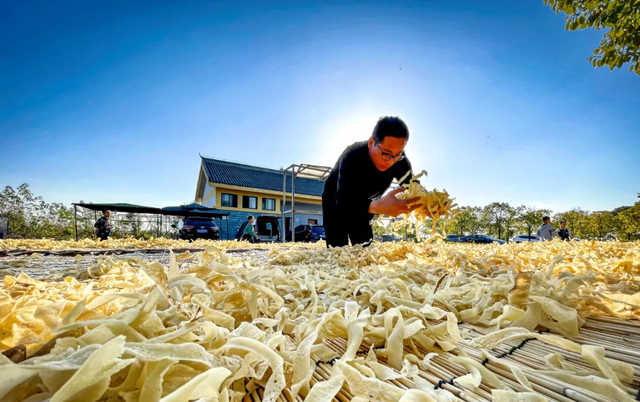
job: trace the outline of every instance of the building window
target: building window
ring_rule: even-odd
[[[221,206],[224,207],[230,207],[237,208],[238,204],[238,196],[234,194],[221,193]]]
[[[318,224],[318,220],[316,219],[308,219],[308,224],[312,225],[316,225]]]
[[[263,198],[262,201],[262,209],[265,210],[271,211],[275,211],[275,201],[277,200],[270,198]]]
[[[247,196],[243,196],[243,208],[248,209],[257,209],[257,197]]]

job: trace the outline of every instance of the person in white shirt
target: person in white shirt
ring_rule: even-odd
[[[553,238],[558,236],[558,234],[553,227],[550,222],[550,217],[546,215],[543,219],[543,224],[539,228],[536,233],[538,237],[539,237],[544,241],[549,241],[553,240]]]

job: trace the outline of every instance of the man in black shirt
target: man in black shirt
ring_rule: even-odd
[[[566,227],[568,225],[567,224],[566,220],[562,220],[560,228],[557,229],[557,233],[561,240],[566,241],[571,240],[573,239],[573,235],[570,229]]]
[[[383,214],[393,217],[409,212],[418,207],[418,205],[410,206],[420,199],[398,200],[395,195],[405,190],[399,188],[380,198],[389,187],[394,179],[398,180],[405,178],[401,184],[407,183],[412,177],[411,164],[403,152],[409,137],[408,128],[402,120],[396,117],[383,117],[377,123],[368,141],[355,143],[344,151],[333,168],[325,183],[322,197],[323,217],[327,246],[338,247],[348,245],[350,240],[352,244],[369,244],[373,237],[371,221],[375,214]]]
[[[111,232],[112,226],[109,220],[110,214],[110,210],[103,210],[103,216],[97,220],[94,226],[96,229],[96,237],[103,241],[107,240],[109,237]]]

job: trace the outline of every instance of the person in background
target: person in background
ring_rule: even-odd
[[[573,239],[573,235],[570,229],[566,227],[568,225],[567,224],[566,220],[562,220],[560,223],[561,227],[557,229],[557,234],[560,239],[564,241],[572,240]]]
[[[366,141],[358,142],[346,148],[331,171],[325,183],[322,198],[323,220],[326,236],[327,247],[340,247],[348,245],[350,240],[352,245],[361,244],[366,246],[372,241],[373,235],[371,221],[376,214],[394,217],[415,210],[420,205],[411,205],[420,199],[398,200],[395,195],[405,190],[400,188],[383,195],[389,188],[394,179],[402,180],[401,185],[409,182],[412,177],[412,167],[404,152],[409,136],[409,131],[405,123],[398,117],[381,117],[373,129],[371,137]]]
[[[107,240],[110,235],[112,227],[110,220],[109,221],[110,215],[110,210],[102,210],[103,216],[97,220],[94,226],[96,229],[96,237],[103,241]]]
[[[255,232],[253,224],[255,220],[253,216],[249,215],[247,220],[247,224],[245,226],[242,237],[242,240],[246,240],[250,242],[251,243],[255,243],[257,238],[257,236]]]
[[[538,229],[536,234],[544,241],[549,241],[553,240],[553,238],[558,236],[558,233],[554,229],[550,222],[551,220],[549,216],[544,216],[542,225]]]
[[[253,217],[250,214],[247,219],[248,220],[245,220],[237,230],[235,237],[235,240],[239,241],[243,240],[244,232],[246,228],[246,226],[250,224],[249,218]]]

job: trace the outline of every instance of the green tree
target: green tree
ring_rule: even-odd
[[[615,226],[614,217],[612,213],[608,211],[598,211],[600,212],[595,212],[589,215],[589,226],[590,232],[593,236],[591,237],[596,237],[600,239],[605,239],[606,235],[615,231]]]
[[[71,238],[73,231],[73,218],[70,209],[59,203],[48,204],[42,197],[34,195],[26,182],[15,189],[7,185],[0,194],[0,215],[5,216],[9,219],[9,235],[26,238],[42,238],[65,239]]]
[[[487,222],[490,234],[497,235],[497,238],[502,239],[504,234],[508,237],[512,231],[511,226],[517,214],[516,210],[507,203],[494,202],[484,207],[483,212]]]
[[[474,235],[478,234],[487,230],[488,228],[488,222],[484,213],[483,208],[479,207],[473,207],[471,210],[472,214],[472,218],[469,223],[469,232]]]
[[[591,232],[591,227],[589,213],[579,208],[575,208],[575,209],[557,214],[554,216],[555,220],[558,225],[561,220],[566,220],[568,228],[572,231],[574,235],[583,238],[590,238],[594,236]]]
[[[463,235],[469,232],[472,222],[475,218],[472,207],[460,207],[458,212],[451,220],[447,226],[447,232],[452,234],[456,234]]]
[[[376,221],[376,222],[373,223],[372,228],[373,233],[375,238],[381,238],[383,234],[386,234],[386,230],[385,226],[382,225]]]
[[[573,31],[588,29],[605,30],[604,36],[599,45],[588,59],[595,67],[607,66],[612,70],[630,62],[629,71],[634,71],[640,75],[640,1],[636,0],[543,0],[544,4],[549,5],[556,13],[563,12],[565,16],[565,29]]]
[[[516,218],[519,228],[524,231],[530,236],[533,234],[542,223],[542,217],[551,215],[551,211],[547,209],[537,209],[532,207],[520,206],[519,209],[519,213]]]
[[[615,220],[617,221],[618,237],[630,241],[640,233],[640,201],[632,207],[628,208],[616,215]]]

